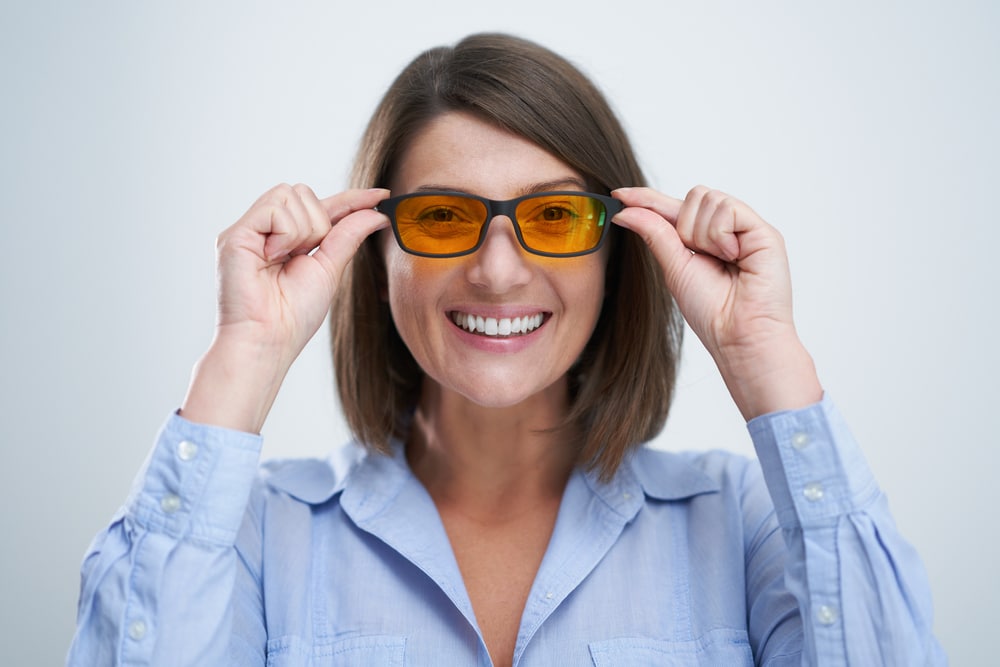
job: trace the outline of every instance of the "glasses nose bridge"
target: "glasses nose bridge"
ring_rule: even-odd
[[[495,218],[502,215],[508,217],[517,228],[516,211],[519,200],[487,200],[487,217],[486,224],[488,224]]]
[[[482,226],[481,237],[484,241],[493,221],[498,217],[502,216],[507,217],[510,221],[516,238],[519,245],[524,245],[521,235],[520,227],[516,217],[516,210],[519,200],[484,200],[486,207],[486,217]]]

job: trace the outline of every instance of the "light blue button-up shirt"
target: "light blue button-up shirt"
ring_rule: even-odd
[[[764,416],[748,424],[761,463],[723,452],[676,454],[646,449],[635,452],[608,484],[580,469],[568,481],[553,534],[523,611],[514,656],[516,665],[935,665],[947,662],[931,631],[931,600],[926,577],[916,553],[900,538],[864,459],[830,401],[809,408]],[[451,547],[432,500],[411,472],[398,442],[391,457],[368,453],[352,444],[325,461],[270,462],[258,469],[259,437],[193,424],[174,415],[166,424],[123,510],[94,543],[84,562],[77,634],[70,651],[69,665],[491,665]]]

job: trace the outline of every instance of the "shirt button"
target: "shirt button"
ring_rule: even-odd
[[[549,600],[553,599],[554,596],[552,592],[547,592],[545,595],[545,599],[548,600]]]
[[[170,514],[174,513],[180,509],[181,505],[181,500],[176,494],[168,494],[163,497],[160,502],[160,506],[163,512]]]
[[[792,436],[791,441],[794,448],[800,451],[810,444],[810,438],[808,434],[804,432],[797,432]]]
[[[130,625],[128,631],[129,637],[134,640],[138,641],[144,638],[147,630],[146,625],[143,620],[135,620]]]
[[[828,605],[822,605],[818,607],[816,614],[817,619],[820,624],[827,626],[831,625],[837,622],[838,618],[837,610],[833,607]]]
[[[803,490],[803,494],[806,499],[811,502],[816,502],[823,498],[824,494],[824,490],[822,484],[815,482],[805,486]]]
[[[179,458],[183,461],[189,461],[195,458],[198,453],[198,445],[188,440],[182,440],[177,447],[177,453]]]

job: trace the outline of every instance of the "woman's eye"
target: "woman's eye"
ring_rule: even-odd
[[[536,211],[531,217],[532,220],[542,223],[556,223],[571,224],[579,217],[574,210],[563,206],[547,206]]]
[[[441,223],[452,222],[456,220],[456,216],[453,210],[446,208],[437,208],[426,212],[421,217],[426,221]]]
[[[554,207],[548,207],[542,211],[542,219],[549,221],[558,221],[563,220],[569,216],[569,211],[562,208]]]

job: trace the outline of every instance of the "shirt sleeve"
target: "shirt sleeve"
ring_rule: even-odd
[[[832,402],[826,397],[819,403],[801,410],[774,413],[753,419],[748,425],[788,551],[785,569],[785,585],[798,602],[804,633],[801,665],[946,665],[945,653],[932,635],[932,605],[928,579],[916,551],[899,534],[880,490],[858,446]]]
[[[70,648],[68,666],[115,665],[225,665],[232,622],[231,601],[238,565],[234,543],[242,523],[257,467],[262,440],[259,436],[191,423],[175,414],[167,420],[125,503],[106,530],[96,537],[83,561],[76,633]]]

